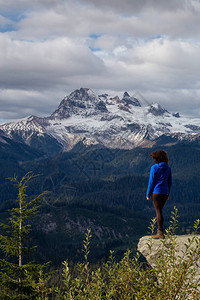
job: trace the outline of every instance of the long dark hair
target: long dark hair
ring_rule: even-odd
[[[153,152],[149,155],[154,159],[154,161],[157,163],[165,162],[168,163],[168,159],[167,152],[163,150],[158,150]]]

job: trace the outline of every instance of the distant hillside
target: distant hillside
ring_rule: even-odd
[[[145,196],[150,168],[153,162],[149,155],[154,150],[160,148],[167,150],[173,174],[173,184],[170,199],[164,210],[166,225],[170,212],[175,204],[178,208],[180,216],[180,232],[190,232],[193,220],[199,218],[200,210],[199,185],[200,153],[200,146],[196,143],[181,142],[173,144],[168,140],[170,146],[162,146],[163,137],[157,140],[158,145],[151,148],[136,148],[128,150],[100,148],[92,145],[87,147],[82,143],[77,144],[71,151],[60,153],[51,157],[47,157],[25,145],[11,141],[6,137],[7,144],[1,146],[1,160],[0,187],[1,191],[0,196],[0,219],[5,220],[6,210],[16,205],[17,191],[6,178],[16,175],[20,177],[29,171],[40,174],[32,183],[28,190],[28,195],[37,195],[43,191],[49,191],[42,202],[39,213],[32,222],[33,228],[32,237],[34,244],[38,245],[36,258],[42,261],[50,260],[57,264],[66,257],[75,261],[80,257],[82,241],[86,228],[91,227],[94,237],[93,246],[94,260],[106,258],[110,249],[114,249],[119,256],[128,247],[135,248],[139,237],[147,234],[147,228],[151,218],[155,216],[155,212],[151,202],[147,202]]]

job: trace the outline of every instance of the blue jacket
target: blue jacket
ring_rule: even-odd
[[[162,162],[152,166],[151,169],[150,174],[148,187],[146,197],[150,197],[153,193],[158,194],[165,194],[169,195],[172,181],[171,169],[166,162]]]

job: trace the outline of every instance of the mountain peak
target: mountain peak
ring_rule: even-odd
[[[139,100],[125,91],[121,100],[118,96],[112,97],[107,94],[95,95],[93,91],[87,88],[81,88],[74,91],[63,99],[57,109],[51,116],[43,118],[42,117],[30,116],[23,120],[2,125],[0,129],[10,137],[16,138],[27,143],[37,145],[37,142],[44,145],[56,144],[56,149],[71,149],[78,142],[86,138],[88,144],[90,143],[102,145],[111,148],[130,149],[137,146],[147,146],[160,136],[164,134],[173,136],[177,134],[180,139],[185,136],[189,139],[195,137],[200,131],[200,122],[197,120],[192,120],[183,117],[178,114],[173,115],[156,103],[141,106]]]
[[[165,114],[163,113],[169,113],[167,110],[162,108],[160,104],[156,103],[153,103],[150,107],[148,111],[148,113],[150,113],[154,115],[155,116],[161,116]]]
[[[97,97],[96,96],[93,91],[88,88],[79,88],[81,89],[77,89],[70,94],[68,98],[72,99],[73,100],[82,100],[80,101],[96,100]]]
[[[177,118],[180,118],[180,116],[179,112],[175,112],[174,114],[173,112],[173,116]]]
[[[81,88],[74,91],[70,94],[71,95],[65,97],[61,102],[58,108],[51,116],[51,118],[56,118],[60,119],[72,117],[70,116],[75,115],[89,116],[89,115],[107,112],[107,109],[105,104],[99,97],[95,95],[93,91],[87,88]]]
[[[129,98],[131,96],[128,94],[129,93],[125,91],[123,95],[123,98]]]
[[[126,92],[124,92],[123,97],[121,102],[126,106],[129,107],[130,105],[134,106],[138,106],[141,107],[141,105],[138,99],[134,97],[132,97]]]

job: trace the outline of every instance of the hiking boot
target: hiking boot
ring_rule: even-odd
[[[150,236],[154,239],[164,239],[165,237],[164,232],[161,230],[157,230],[157,234],[156,235],[152,235]]]

